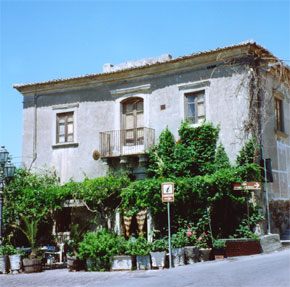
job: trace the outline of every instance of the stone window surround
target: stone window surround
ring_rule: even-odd
[[[285,133],[286,129],[285,128],[285,122],[284,105],[284,101],[285,97],[282,93],[275,91],[273,91],[274,100],[273,101],[274,115],[274,119],[275,123],[274,124],[275,130],[275,135],[279,138],[287,138],[288,136],[289,135]],[[282,130],[277,129],[276,126],[276,115],[275,111],[276,107],[276,100],[277,100],[281,101],[282,105],[282,115],[281,113],[282,121]]]
[[[186,120],[186,112],[185,108],[186,104],[186,94],[203,92],[204,94],[204,99],[205,117],[205,121],[208,117],[207,116],[207,110],[206,105],[208,97],[209,89],[210,85],[210,81],[206,80],[207,81],[195,82],[178,86],[179,91],[181,100],[181,108],[182,121]],[[201,125],[201,123],[195,123],[190,125],[193,127],[197,127]]]
[[[78,140],[77,132],[78,120],[78,112],[79,104],[69,104],[65,105],[60,105],[54,106],[52,107],[53,115],[53,124],[52,133],[53,133],[52,137],[53,141],[52,146],[53,149],[58,148],[76,147],[79,145]],[[70,113],[68,112],[73,112],[74,124],[73,126],[74,130],[73,132],[74,136],[74,141],[72,142],[57,143],[57,137],[56,139],[57,131],[56,133],[57,123],[57,115],[59,114],[66,113]]]
[[[115,100],[114,111],[115,112],[114,123],[115,130],[121,130],[122,128],[121,122],[122,110],[122,102],[124,102],[130,99],[131,98],[141,98],[143,99],[143,103],[144,123],[144,127],[149,127],[149,99],[148,94],[140,93],[136,93],[132,94],[127,94]]]

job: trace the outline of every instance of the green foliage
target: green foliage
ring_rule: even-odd
[[[215,165],[215,170],[217,170],[225,168],[231,168],[231,165],[228,157],[225,151],[224,146],[220,143],[217,148],[216,150],[214,163]]]
[[[149,154],[149,160],[148,175],[158,177],[162,176],[165,177],[170,177],[174,171],[173,169],[174,165],[175,140],[173,134],[168,130],[167,126],[166,128],[160,135],[158,144],[154,146],[151,150]]]
[[[187,122],[182,122],[179,132],[180,139],[175,144],[173,135],[171,133],[167,128],[162,132],[159,138],[159,143],[149,152],[149,176],[157,178],[160,177],[174,178],[179,177],[191,177],[199,175],[204,175],[207,173],[212,173],[214,170],[213,164],[214,166],[216,143],[218,138],[219,128],[214,127],[211,123],[203,123],[200,127],[194,128]]]
[[[221,248],[225,248],[226,246],[226,242],[222,240],[214,240],[212,246],[213,244],[213,247],[218,249]]]
[[[87,178],[80,184],[78,193],[76,196],[81,199],[85,201],[90,208],[94,210],[104,211],[113,210],[117,208],[120,203],[121,199],[120,197],[120,193],[122,189],[128,186],[130,181],[127,176],[123,174],[119,175],[115,174],[109,174],[108,176],[92,179]]]
[[[197,240],[197,235],[195,230],[197,229],[193,228],[188,228],[187,230],[183,230],[183,231],[186,235],[186,239],[185,242],[186,246],[194,246]]]
[[[67,253],[71,256],[78,256],[78,247],[79,243],[83,240],[83,237],[86,230],[87,232],[87,225],[80,226],[79,224],[75,224],[71,226],[70,234],[70,238],[66,244]]]
[[[185,246],[186,244],[186,236],[184,232],[183,231],[179,231],[175,233],[171,236],[171,247],[174,248],[180,248]]]
[[[5,203],[3,213],[4,232],[5,236],[10,237],[15,241],[15,236],[17,239],[17,234],[16,229],[20,230],[27,238],[32,248],[36,247],[35,246],[39,224],[47,222],[52,215],[53,210],[61,207],[61,203],[58,199],[55,191],[55,187],[58,186],[58,181],[56,175],[52,172],[48,171],[44,171],[38,174],[34,174],[26,170],[18,169],[15,174],[15,179],[11,181],[4,194],[5,198]]]
[[[168,241],[167,237],[162,237],[164,238],[156,239],[151,243],[151,251],[154,252],[166,251],[166,250],[168,247]]]
[[[19,226],[15,224],[11,224],[11,226],[22,231],[28,240],[32,250],[33,253],[35,250],[36,237],[38,230],[38,225],[41,218],[36,219],[28,216],[23,215],[21,218],[24,224],[23,226]]]
[[[257,142],[256,138],[253,138],[249,140],[241,150],[236,160],[237,166],[243,166],[248,164],[255,163],[256,161],[257,156],[259,155],[259,151],[260,147],[257,143]]]
[[[9,244],[3,244],[5,245],[0,245],[0,255],[13,255],[18,253],[16,249],[16,248]]]
[[[189,122],[183,122],[180,127],[179,132],[180,140],[176,146],[175,155],[176,160],[174,168],[175,172],[175,176],[180,176],[191,177],[199,175],[204,175],[213,171],[213,167],[215,156],[216,144],[218,137],[219,132],[219,128],[214,127],[211,123],[204,123],[200,126],[195,128],[191,126]]]
[[[141,236],[136,239],[134,238],[130,238],[128,241],[128,249],[127,253],[134,256],[135,255],[144,256],[149,254],[151,250],[151,246],[147,239],[142,236]]]
[[[141,181],[132,182],[129,186],[121,191],[122,205],[122,209],[125,215],[132,216],[137,212],[142,209],[150,208],[151,211],[155,214],[160,211],[164,209],[165,210],[164,206],[160,200],[161,194],[160,187],[163,180],[162,178],[154,178],[150,179],[145,179]]]
[[[252,231],[252,230],[256,225],[258,222],[264,219],[264,216],[258,212],[258,207],[253,207],[252,210],[252,215],[248,217],[245,213],[244,217],[236,230],[236,233],[231,237],[238,238],[251,238],[257,240],[259,239],[259,236]]]
[[[112,262],[112,256],[117,255],[118,251],[116,241],[117,243],[117,237],[115,233],[110,232],[105,229],[100,230],[102,231],[90,232],[86,233],[83,240],[79,244],[79,255],[80,259],[89,259],[92,263],[89,271],[101,271],[110,270]]]

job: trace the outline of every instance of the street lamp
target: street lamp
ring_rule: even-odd
[[[0,153],[0,245],[2,245],[2,216],[3,198],[3,194],[5,183],[12,179],[14,177],[15,167],[8,159],[9,152],[5,149],[5,146],[1,146]]]

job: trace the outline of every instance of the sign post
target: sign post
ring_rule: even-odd
[[[172,268],[171,248],[171,241],[170,222],[170,202],[173,202],[174,200],[174,183],[170,182],[168,183],[162,183],[161,187],[162,193],[162,202],[167,202],[168,218],[168,235],[169,241],[168,239],[169,245],[169,268]]]

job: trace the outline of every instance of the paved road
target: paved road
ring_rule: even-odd
[[[129,272],[69,272],[65,269],[51,270],[40,273],[30,274],[6,275],[0,275],[0,287],[77,287],[81,286],[92,287],[134,287],[141,287],[146,286],[155,287],[172,287],[207,286],[214,287],[218,286],[227,287],[256,287],[260,286],[267,287],[290,287],[290,249],[284,250],[268,254],[230,258],[222,260],[198,263],[191,265],[164,270],[137,271]]]

